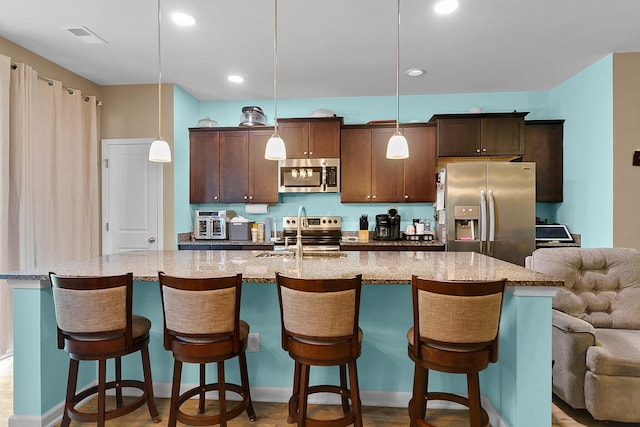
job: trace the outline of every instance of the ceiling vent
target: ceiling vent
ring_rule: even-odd
[[[67,28],[67,32],[68,31],[82,41],[87,44],[107,44],[107,41],[103,39],[97,35],[85,26],[83,26],[79,28]]]

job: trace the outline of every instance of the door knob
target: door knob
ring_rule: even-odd
[[[157,240],[153,237],[149,237],[148,241],[149,243],[153,243]]]

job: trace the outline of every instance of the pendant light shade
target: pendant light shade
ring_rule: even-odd
[[[390,139],[389,139],[387,147],[386,156],[389,159],[405,159],[409,157],[408,142],[402,133],[399,128],[399,62],[400,40],[400,0],[397,0],[397,23],[396,68],[396,131]]]
[[[167,142],[161,139],[158,139],[153,141],[149,151],[149,155],[148,160],[154,162],[171,162],[171,153],[170,148]]]
[[[283,139],[276,133],[269,138],[265,150],[265,159],[272,160],[282,160],[286,159],[286,148]]]
[[[265,148],[265,159],[270,160],[286,160],[286,147],[284,142],[278,133],[277,110],[277,56],[278,36],[277,38],[278,30],[278,0],[274,0],[274,58],[273,62],[274,66],[274,133],[269,139]]]
[[[158,12],[157,27],[158,55],[158,134],[158,138],[154,140],[150,148],[148,159],[153,162],[171,162],[171,151],[169,145],[162,137],[162,125],[161,118],[162,108],[161,101],[162,97],[161,90],[161,40],[160,36],[161,24],[161,13],[160,0],[158,0],[157,5],[157,14]]]
[[[405,159],[409,157],[408,143],[404,135],[400,132],[395,132],[393,136],[389,139],[387,147],[386,156],[389,159]]]

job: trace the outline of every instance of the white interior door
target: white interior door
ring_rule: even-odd
[[[146,250],[155,250],[162,247],[162,164],[148,161],[148,152],[153,139],[103,139],[102,144],[102,207],[103,255],[141,249]]]

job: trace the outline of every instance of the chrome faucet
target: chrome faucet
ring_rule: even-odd
[[[301,233],[303,217],[304,219],[306,229],[306,217],[307,215],[305,207],[301,205],[298,210],[297,221],[296,226],[297,224],[296,245],[296,255],[301,258],[302,254],[303,248],[302,239],[302,233]],[[301,215],[304,210],[304,217]]]

